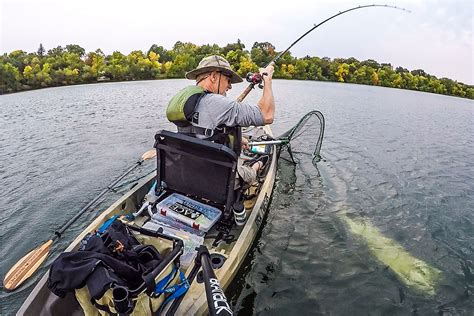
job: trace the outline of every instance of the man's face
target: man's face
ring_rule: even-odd
[[[215,87],[213,92],[216,93],[220,94],[225,96],[227,91],[231,89],[232,88],[231,83],[231,76],[230,78],[227,74],[220,72],[213,72],[215,73],[211,74],[215,76],[214,87]]]

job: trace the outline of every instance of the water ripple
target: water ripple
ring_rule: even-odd
[[[474,308],[472,296],[474,292],[474,149],[474,103],[469,100],[391,89],[332,83],[275,80],[274,87],[277,111],[273,130],[277,136],[292,127],[304,113],[316,109],[324,113],[326,120],[326,132],[322,150],[323,160],[314,167],[307,155],[297,154],[298,165],[294,166],[281,160],[271,209],[256,247],[247,260],[229,295],[239,314],[286,315],[301,314],[326,315],[471,315]],[[115,83],[54,88],[0,96],[0,175],[1,275],[31,248],[47,240],[56,228],[63,224],[142,154],[153,146],[153,135],[159,129],[174,129],[167,121],[163,110],[173,93],[188,84],[184,79],[158,81]],[[383,236],[399,245],[409,254],[441,271],[442,278],[438,280],[435,296],[425,295],[408,286],[373,254],[366,241],[352,232],[344,217],[369,223]],[[55,244],[46,264],[18,292],[10,293],[0,292],[0,301],[8,306],[8,315],[14,313],[53,260],[98,212],[118,196],[111,195],[98,207],[87,213]],[[295,146],[303,151],[315,138],[301,138]],[[249,94],[248,102],[255,103],[259,97],[258,93]],[[230,97],[237,97],[239,88],[230,90]]]

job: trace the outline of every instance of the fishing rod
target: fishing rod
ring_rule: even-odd
[[[293,42],[288,48],[281,52],[268,63],[264,68],[268,67],[270,64],[275,63],[296,44],[314,30],[332,19],[349,12],[352,11],[365,8],[376,7],[388,8],[400,10],[411,13],[411,11],[400,7],[389,5],[372,4],[370,5],[364,5],[351,8],[340,12],[331,16],[318,24],[316,24],[310,29]],[[254,74],[250,73],[246,76],[246,80],[251,83],[242,93],[237,99],[238,102],[242,102],[244,99],[257,84],[261,88],[263,88],[262,83],[264,74],[258,73]]]

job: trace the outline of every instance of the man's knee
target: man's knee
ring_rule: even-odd
[[[237,171],[238,174],[242,180],[246,183],[250,184],[256,181],[257,175],[256,171],[251,167],[250,166],[242,165],[240,166],[238,166]]]

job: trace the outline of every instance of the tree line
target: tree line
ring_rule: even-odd
[[[86,53],[85,49],[74,44],[53,48],[47,51],[41,43],[36,53],[29,53],[19,50],[0,55],[0,94],[39,88],[106,81],[122,81],[176,78],[183,78],[186,72],[196,67],[203,57],[213,54],[222,55],[229,61],[233,69],[243,77],[249,72],[254,72],[274,58],[278,53],[270,42],[255,42],[249,51],[240,40],[222,47],[215,44],[202,46],[177,41],[170,51],[154,43],[147,52],[136,50],[126,55],[116,51],[106,56],[100,49]],[[474,86],[468,85],[446,78],[437,78],[421,69],[411,70],[401,67],[394,68],[390,63],[379,63],[372,59],[361,61],[354,58],[303,57],[298,59],[287,52],[278,61],[275,66],[274,78],[342,82],[380,86],[414,90],[474,99]]]

